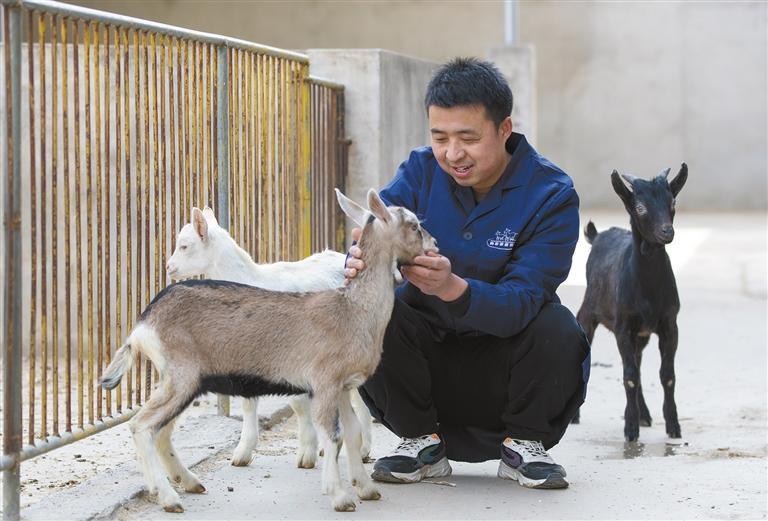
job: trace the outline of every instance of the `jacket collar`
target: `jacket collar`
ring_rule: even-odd
[[[530,157],[535,151],[528,143],[524,135],[513,132],[506,142],[505,146],[511,157],[502,175],[489,192],[479,203],[475,204],[473,188],[460,186],[445,172],[450,181],[454,195],[462,206],[466,213],[470,215],[471,221],[501,205],[503,192],[512,189],[526,185],[532,176],[532,169],[528,166]]]

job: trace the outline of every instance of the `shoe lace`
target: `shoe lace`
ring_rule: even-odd
[[[397,447],[396,452],[409,452],[415,449],[419,448],[422,440],[429,437],[429,435],[425,435],[417,438],[401,438],[401,441]]]
[[[529,453],[534,456],[549,457],[541,442],[540,441],[520,440],[515,440],[520,444],[524,446]]]

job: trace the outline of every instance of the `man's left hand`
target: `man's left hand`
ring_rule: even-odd
[[[413,265],[401,267],[401,271],[408,280],[426,294],[436,296],[442,300],[448,302],[458,299],[463,293],[468,285],[465,280],[452,273],[450,259],[430,250],[424,255],[415,257]]]

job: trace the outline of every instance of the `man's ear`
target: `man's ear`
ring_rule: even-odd
[[[391,214],[382,200],[374,189],[370,189],[368,193],[368,207],[371,212],[384,223],[389,223],[391,219]]]
[[[505,138],[509,138],[513,131],[513,122],[511,116],[507,116],[501,123],[499,128]]]
[[[202,211],[196,207],[193,207],[192,212],[192,221],[193,227],[195,231],[198,235],[202,241],[206,241],[208,237],[208,225],[204,215]]]
[[[362,228],[365,224],[367,219],[366,215],[369,213],[366,210],[343,194],[338,188],[334,188],[337,200],[343,212],[353,221]]]

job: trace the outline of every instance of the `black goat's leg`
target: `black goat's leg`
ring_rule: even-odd
[[[590,345],[591,345],[598,322],[595,316],[587,310],[583,304],[577,314],[577,320],[581,326]],[[580,407],[571,420],[571,424],[580,424]]]
[[[676,316],[666,320],[658,332],[659,338],[659,346],[661,358],[660,378],[662,387],[664,391],[664,398],[663,411],[667,433],[670,438],[681,438],[681,430],[678,419],[677,409],[674,397],[674,393],[676,381],[674,363],[678,341],[678,330],[676,322]]]
[[[649,336],[637,336],[636,354],[638,373],[638,395],[639,417],[639,424],[642,426],[648,427],[652,425],[652,419],[647,405],[645,401],[641,382],[642,378],[641,374],[642,356],[642,351],[649,341]]]
[[[624,432],[626,441],[636,441],[639,436],[639,408],[638,404],[639,388],[639,371],[635,349],[636,343],[633,335],[627,330],[616,331],[616,337],[623,365],[623,381],[627,400],[624,417],[625,423]]]

